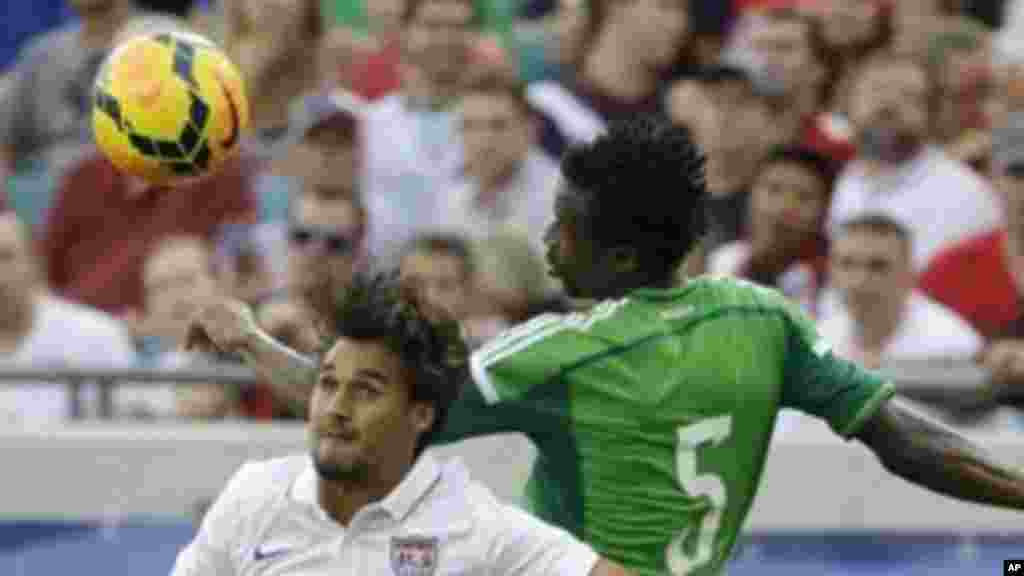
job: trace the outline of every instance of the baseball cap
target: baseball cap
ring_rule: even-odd
[[[342,90],[338,90],[328,93],[317,93],[304,96],[293,105],[289,116],[288,135],[285,144],[290,146],[299,143],[315,131],[323,130],[338,131],[354,142],[364,104],[360,98]]]

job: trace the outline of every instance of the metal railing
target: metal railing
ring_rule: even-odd
[[[74,420],[83,417],[83,388],[87,385],[98,385],[98,416],[103,419],[111,419],[114,414],[113,390],[121,384],[142,385],[184,385],[202,383],[215,383],[245,387],[258,384],[262,380],[249,368],[234,364],[219,364],[187,369],[124,368],[0,368],[0,387],[14,383],[22,384],[30,382],[48,383],[63,382],[69,387],[70,414]],[[989,385],[988,373],[974,362],[962,359],[929,359],[888,363],[878,371],[894,381],[902,394],[921,400],[954,404],[966,407],[979,407],[993,403],[1006,392]]]

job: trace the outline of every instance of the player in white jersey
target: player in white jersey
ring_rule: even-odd
[[[432,324],[400,294],[396,280],[380,277],[373,279],[357,278],[332,321],[338,338],[321,359],[309,413],[310,453],[242,465],[207,513],[194,540],[179,555],[172,576],[251,576],[321,575],[414,576],[474,575],[627,576],[627,571],[601,558],[589,547],[568,534],[498,500],[486,487],[470,479],[465,469],[456,462],[441,464],[426,449],[443,425],[449,405],[457,397],[459,383],[466,381],[466,351],[454,322]]]

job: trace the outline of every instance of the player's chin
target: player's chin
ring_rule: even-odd
[[[337,482],[348,482],[362,479],[366,476],[367,466],[365,460],[356,450],[346,454],[319,446],[312,453],[314,466],[319,476],[325,480]]]

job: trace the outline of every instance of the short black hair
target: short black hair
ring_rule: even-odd
[[[428,317],[420,308],[414,295],[403,287],[396,272],[387,272],[369,275],[357,274],[331,314],[329,328],[332,339],[345,338],[360,341],[379,341],[400,357],[405,371],[410,377],[410,397],[414,403],[431,403],[435,410],[435,419],[431,429],[419,438],[416,448],[417,456],[436,439],[445,424],[449,408],[458,395],[462,384],[468,380],[468,349],[462,337],[459,325],[449,318],[433,314]]]
[[[473,278],[476,273],[476,261],[472,247],[466,238],[456,233],[436,232],[430,232],[418,235],[408,242],[401,251],[401,260],[412,254],[439,254],[449,256],[458,260],[462,268],[463,279]]]
[[[838,168],[833,160],[811,148],[803,145],[784,144],[772,147],[759,163],[757,174],[758,178],[769,166],[781,164],[791,164],[803,167],[817,175],[823,183],[823,190],[826,200],[830,199],[831,195],[838,173]]]
[[[674,126],[666,120],[656,116],[640,116],[610,126],[608,131],[591,142],[570,148],[563,159],[561,169],[567,184],[586,198],[590,232],[596,243],[605,247],[628,244],[636,250],[641,265],[652,280],[663,280],[673,275],[681,262],[707,230],[706,205],[705,159],[686,129]]]

